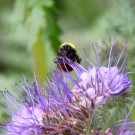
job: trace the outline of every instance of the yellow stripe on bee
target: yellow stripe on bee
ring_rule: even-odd
[[[62,47],[66,45],[68,45],[72,47],[74,49],[75,49],[75,45],[71,43],[64,43],[59,47]]]

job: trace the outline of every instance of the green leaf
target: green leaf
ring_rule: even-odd
[[[60,40],[60,36],[62,32],[60,28],[57,23],[57,19],[55,15],[53,10],[51,9],[45,8],[44,11],[45,9],[47,14],[46,15],[46,20],[47,24],[46,31],[44,36],[47,36],[51,44],[51,46],[54,51],[54,52],[58,52],[57,51],[61,43]]]

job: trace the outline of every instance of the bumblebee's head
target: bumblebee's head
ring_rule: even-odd
[[[76,49],[74,44],[66,42],[67,43],[64,43],[59,47],[62,48],[65,46],[69,46],[73,49]]]

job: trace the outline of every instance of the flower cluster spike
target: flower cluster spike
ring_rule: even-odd
[[[0,130],[5,130],[8,132],[4,135],[84,135],[89,132],[89,134],[98,135],[112,135],[110,131],[108,130],[104,132],[101,130],[93,130],[88,127],[91,120],[96,107],[103,105],[108,100],[113,96],[117,95],[122,92],[126,90],[131,86],[131,82],[127,75],[129,73],[125,73],[126,61],[126,57],[123,61],[122,65],[118,69],[119,62],[125,50],[126,44],[124,46],[119,58],[115,65],[110,64],[113,62],[112,53],[114,44],[114,40],[113,40],[109,55],[108,67],[102,66],[99,58],[97,48],[93,46],[98,63],[97,66],[93,64],[89,61],[90,65],[87,70],[81,65],[74,62],[70,62],[72,67],[76,73],[77,79],[74,79],[70,73],[66,73],[55,70],[51,71],[51,79],[48,79],[45,84],[39,83],[37,78],[35,76],[35,82],[31,85],[24,77],[24,84],[18,84],[16,92],[18,96],[18,98],[14,96],[7,90],[1,92],[2,97],[10,111],[10,113],[6,112],[11,116],[11,119],[6,126],[1,126]],[[21,95],[19,91],[20,89],[25,91],[25,95]],[[67,59],[68,63],[70,61]]]

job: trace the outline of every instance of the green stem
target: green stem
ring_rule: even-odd
[[[41,83],[42,82],[45,80],[45,79],[48,72],[48,67],[46,63],[48,63],[45,61],[47,61],[45,56],[44,49],[44,45],[42,39],[42,34],[43,33],[39,32],[36,40],[34,44],[33,45],[33,52],[34,64],[34,68],[36,75]]]
[[[89,116],[89,118],[87,124],[86,131],[86,135],[90,135],[90,129],[93,117],[93,111],[91,109]]]

